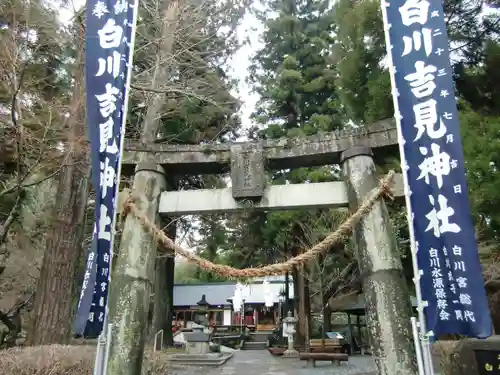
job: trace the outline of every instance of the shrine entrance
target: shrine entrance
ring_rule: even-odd
[[[299,270],[308,262],[320,255],[324,255],[347,235],[354,232],[354,239],[367,305],[368,329],[373,347],[374,358],[380,368],[396,365],[402,375],[415,374],[415,352],[410,322],[411,311],[401,265],[383,196],[390,192],[391,197],[403,197],[403,184],[401,176],[390,172],[381,182],[375,171],[375,160],[397,153],[397,130],[392,120],[375,124],[361,131],[355,130],[305,139],[224,145],[181,146],[127,142],[123,162],[123,172],[131,174],[135,168],[133,191],[124,203],[125,226],[116,266],[117,271],[114,280],[118,287],[111,289],[110,307],[119,306],[125,311],[110,311],[110,318],[114,327],[110,355],[110,364],[120,356],[135,355],[134,345],[127,341],[127,337],[141,336],[144,325],[142,299],[150,295],[157,243],[209,271],[235,278],[263,277]],[[350,207],[352,215],[340,227],[323,241],[304,253],[282,263],[241,270],[210,262],[178,246],[155,225],[161,216],[177,217],[194,214],[232,213],[251,210],[262,211]],[[339,164],[345,177],[343,181],[265,186],[265,170],[290,169]],[[216,174],[230,171],[231,188],[172,191],[166,191],[166,174],[170,177],[180,174]],[[275,322],[276,316],[270,311],[257,310],[251,315],[255,324]],[[307,322],[299,321],[299,330],[307,328]],[[299,304],[298,308],[300,317],[305,307]]]
[[[268,330],[273,327],[277,324],[278,316],[277,306],[268,307],[263,304],[257,307],[256,312],[257,312],[256,316],[257,318],[256,320],[257,330]]]

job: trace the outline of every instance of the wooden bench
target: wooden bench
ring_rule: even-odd
[[[330,361],[334,364],[339,365],[343,362],[348,362],[348,355],[343,353],[300,353],[300,360],[306,361],[313,366],[311,367],[316,367],[316,361]]]
[[[323,339],[325,340],[317,339],[311,339],[310,342],[310,346],[311,352],[319,353],[317,352],[326,353],[332,353],[341,352],[342,350],[342,346],[339,341],[340,340],[334,339]]]
[[[342,348],[343,347],[331,346],[327,346],[323,348],[321,347],[313,347],[309,348],[311,353],[337,353],[341,352]],[[272,347],[268,348],[268,351],[274,356],[282,356],[285,351],[286,351],[287,347],[279,346],[277,347]],[[295,349],[299,351],[300,352],[304,352],[307,350],[302,346],[295,346]]]
[[[325,347],[326,346],[341,346],[340,341],[337,339],[310,339],[310,345],[313,346],[322,346],[324,342]]]

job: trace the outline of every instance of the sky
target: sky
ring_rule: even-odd
[[[245,82],[250,64],[250,57],[263,45],[260,41],[263,29],[262,24],[251,14],[247,12],[238,28],[237,32],[238,38],[241,44],[247,37],[248,43],[243,45],[237,52],[230,63],[230,68],[234,77],[239,79],[238,92],[239,96],[242,101],[241,115],[243,127],[248,129],[252,124],[250,118],[251,113],[254,111],[258,97]]]

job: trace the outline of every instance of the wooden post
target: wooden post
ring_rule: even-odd
[[[387,208],[384,201],[380,200],[355,228],[354,235],[354,240],[360,271],[363,276],[363,288],[366,306],[367,325],[374,358],[379,375],[417,375],[416,358],[410,321],[411,313],[410,298],[403,275],[401,263]],[[349,201],[351,209],[355,210],[372,190],[377,187],[379,182],[375,172],[375,166],[371,149],[366,147],[353,147],[342,154],[341,161],[348,188]]]
[[[113,325],[108,363],[108,375],[135,375],[141,373],[144,347],[147,333],[147,319],[154,279],[154,272],[157,249],[157,239],[147,231],[134,215],[128,215],[125,222],[119,253],[115,259],[113,281],[110,289],[109,306],[109,323]],[[156,222],[160,193],[166,189],[166,183],[163,170],[160,166],[150,162],[143,162],[137,165],[133,186],[133,191],[136,205],[140,213],[144,215],[152,222]]]

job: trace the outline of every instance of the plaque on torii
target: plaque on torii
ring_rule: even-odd
[[[263,197],[265,188],[264,169],[264,156],[262,148],[259,144],[246,143],[231,145],[230,150],[232,191],[232,195],[235,200],[241,200],[246,199],[254,201],[258,201]]]

